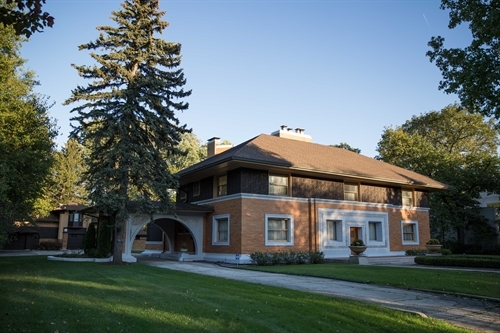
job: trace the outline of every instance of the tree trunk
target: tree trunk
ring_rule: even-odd
[[[113,256],[113,263],[115,263],[119,264],[123,263],[122,253],[123,247],[123,225],[124,225],[123,221],[119,221],[119,219],[115,217],[114,225],[114,229]]]

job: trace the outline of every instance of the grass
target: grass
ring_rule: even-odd
[[[388,309],[375,305],[285,289],[175,271],[139,264],[115,266],[102,264],[47,261],[45,257],[0,257],[0,327],[2,332],[184,332],[466,332],[467,331],[436,320]]]
[[[303,265],[271,266],[243,266],[247,269],[289,274],[324,277],[366,283],[414,289],[424,289],[491,297],[500,298],[500,273],[474,272],[455,270],[425,269],[413,268],[378,266],[339,264]]]

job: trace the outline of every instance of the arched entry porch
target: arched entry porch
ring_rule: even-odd
[[[153,222],[164,231],[164,241],[168,243],[167,250],[159,255],[160,257],[170,259],[182,261],[203,260],[204,256],[203,249],[203,232],[204,220],[207,212],[213,211],[212,207],[192,205],[184,204],[178,206],[174,213],[170,214],[157,214],[153,215]],[[145,214],[135,213],[128,218],[125,229],[123,261],[135,262],[136,258],[132,256],[132,246],[136,236],[143,226],[151,222],[151,217]],[[182,248],[185,247],[186,251]]]

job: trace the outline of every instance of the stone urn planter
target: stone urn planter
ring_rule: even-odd
[[[442,245],[440,244],[426,244],[426,248],[431,252],[436,252],[441,249]]]
[[[354,254],[359,255],[361,254],[365,251],[367,247],[361,239],[357,239],[351,243],[349,247]]]
[[[436,252],[441,249],[442,246],[437,239],[430,239],[430,240],[426,242],[426,248],[431,252]]]
[[[367,246],[351,246],[353,245],[349,246],[350,250],[357,255],[359,255],[361,254],[366,250]]]

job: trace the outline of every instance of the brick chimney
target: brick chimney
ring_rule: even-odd
[[[207,143],[207,158],[209,158],[215,155],[223,152],[233,147],[232,145],[221,145],[220,142],[220,138],[218,137],[214,137],[210,139],[209,139]]]

